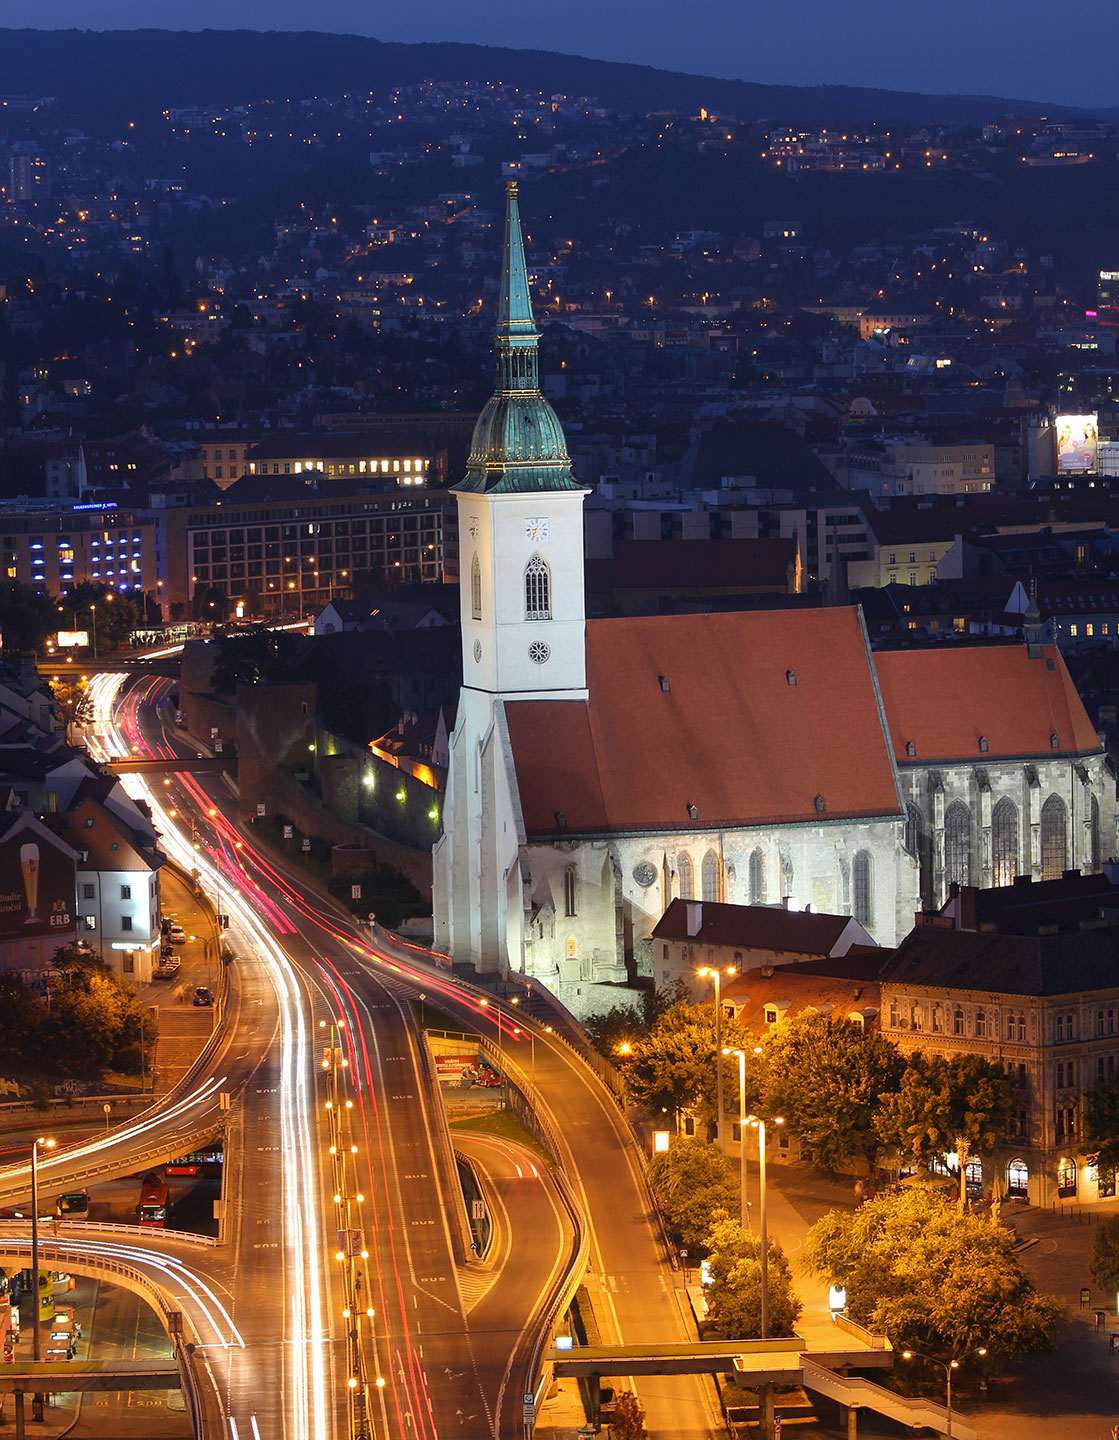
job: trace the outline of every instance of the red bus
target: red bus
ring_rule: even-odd
[[[143,1177],[137,1211],[139,1228],[165,1228],[168,1191],[166,1181],[157,1171],[149,1171]]]
[[[220,1145],[215,1146],[168,1161],[164,1167],[166,1175],[220,1177],[222,1172],[223,1158],[223,1151]]]

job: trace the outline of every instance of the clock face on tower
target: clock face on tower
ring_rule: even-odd
[[[525,523],[526,540],[533,543],[547,541],[549,537],[549,522],[547,516],[537,518],[526,518]]]

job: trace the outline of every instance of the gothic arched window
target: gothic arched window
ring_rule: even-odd
[[[713,852],[709,852],[705,855],[701,868],[701,897],[704,902],[718,902],[720,897],[719,892],[719,862],[717,857]]]
[[[872,921],[872,864],[869,852],[861,849],[855,855],[852,868],[852,909],[855,920],[863,926],[869,926]]]
[[[1018,872],[1018,810],[1011,800],[1004,797],[995,806],[992,815],[992,848],[993,882],[996,887],[1012,885]]]
[[[1054,794],[1047,799],[1042,807],[1040,831],[1041,848],[1042,880],[1060,879],[1067,865],[1067,813],[1065,803],[1061,797]]]
[[[748,895],[749,903],[753,905],[761,905],[766,903],[766,877],[765,858],[762,850],[759,846],[751,852],[748,862]]]
[[[904,837],[904,849],[915,858],[920,858],[921,822],[921,814],[917,807],[911,804],[907,804]]]
[[[525,568],[525,620],[551,620],[550,597],[550,576],[547,564],[539,555],[533,555]]]
[[[1098,872],[1100,868],[1101,856],[1101,829],[1099,800],[1093,792],[1089,797],[1089,832],[1090,862],[1092,873]]]
[[[480,563],[477,553],[473,557],[471,569],[471,596],[472,618],[479,621],[482,617],[482,592]]]
[[[690,857],[686,854],[680,854],[677,859],[677,874],[679,885],[680,898],[687,900],[694,899],[693,868]]]
[[[957,883],[962,886],[970,882],[970,845],[971,819],[968,807],[957,800],[949,806],[945,814],[945,884]]]

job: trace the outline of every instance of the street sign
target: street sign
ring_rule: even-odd
[[[293,839],[293,825],[289,824],[285,824],[283,828],[283,839]]]
[[[351,884],[351,899],[358,900],[361,898],[362,888],[360,883]]]
[[[481,1220],[485,1219],[485,1202],[482,1200],[474,1200],[472,1203],[472,1220]]]
[[[301,849],[303,853],[309,853],[311,849],[311,842],[310,837],[304,836],[301,842]]]
[[[266,808],[265,803],[261,802],[257,803],[256,810],[257,817],[260,818],[264,817],[266,813]]]

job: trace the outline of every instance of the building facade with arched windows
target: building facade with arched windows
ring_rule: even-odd
[[[909,931],[921,899],[938,904],[953,879],[985,884],[998,875],[1089,864],[1115,847],[1115,796],[1099,745],[1057,652],[1037,645],[874,654],[857,607],[585,619],[582,489],[573,478],[560,421],[538,389],[536,344],[514,185],[509,194],[496,346],[498,384],[476,424],[465,478],[455,486],[460,540],[463,684],[450,754],[442,829],[433,857],[436,946],[479,969],[536,975],[579,1014],[614,1003],[617,983],[662,979],[650,937],[673,899],[776,905],[853,916],[880,945],[892,945]]]

